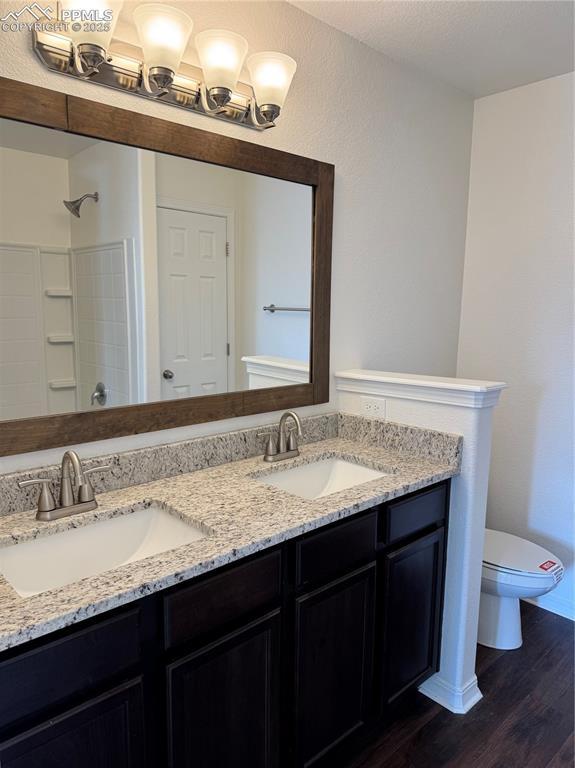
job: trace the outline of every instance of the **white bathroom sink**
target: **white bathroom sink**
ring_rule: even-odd
[[[191,523],[185,522],[157,504],[109,519],[94,522],[87,525],[0,548],[0,572],[19,595],[26,597],[67,585],[89,576],[93,576],[115,568],[204,538],[206,533]]]
[[[339,458],[329,458],[301,466],[278,471],[272,474],[259,478],[260,482],[281,489],[305,499],[316,499],[322,497],[384,477],[389,473],[379,471]]]

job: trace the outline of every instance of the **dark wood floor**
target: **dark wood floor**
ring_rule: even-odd
[[[477,673],[484,698],[465,716],[451,714],[418,693],[416,712],[399,720],[374,744],[367,748],[350,768],[574,768],[574,623],[528,604],[522,603],[524,642],[520,650],[503,652],[478,646]]]

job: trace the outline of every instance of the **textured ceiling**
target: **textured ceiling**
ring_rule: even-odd
[[[574,4],[567,0],[289,0],[298,8],[394,59],[414,66],[476,97],[483,96],[547,78],[573,70],[573,42]]]

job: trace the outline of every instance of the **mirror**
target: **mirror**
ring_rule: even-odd
[[[310,339],[314,198],[313,186],[10,120],[0,118],[0,420],[99,410],[113,407],[306,383],[310,381]]]

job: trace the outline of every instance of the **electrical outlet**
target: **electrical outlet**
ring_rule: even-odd
[[[362,414],[370,418],[385,419],[386,407],[386,403],[385,399],[378,397],[361,396]]]

